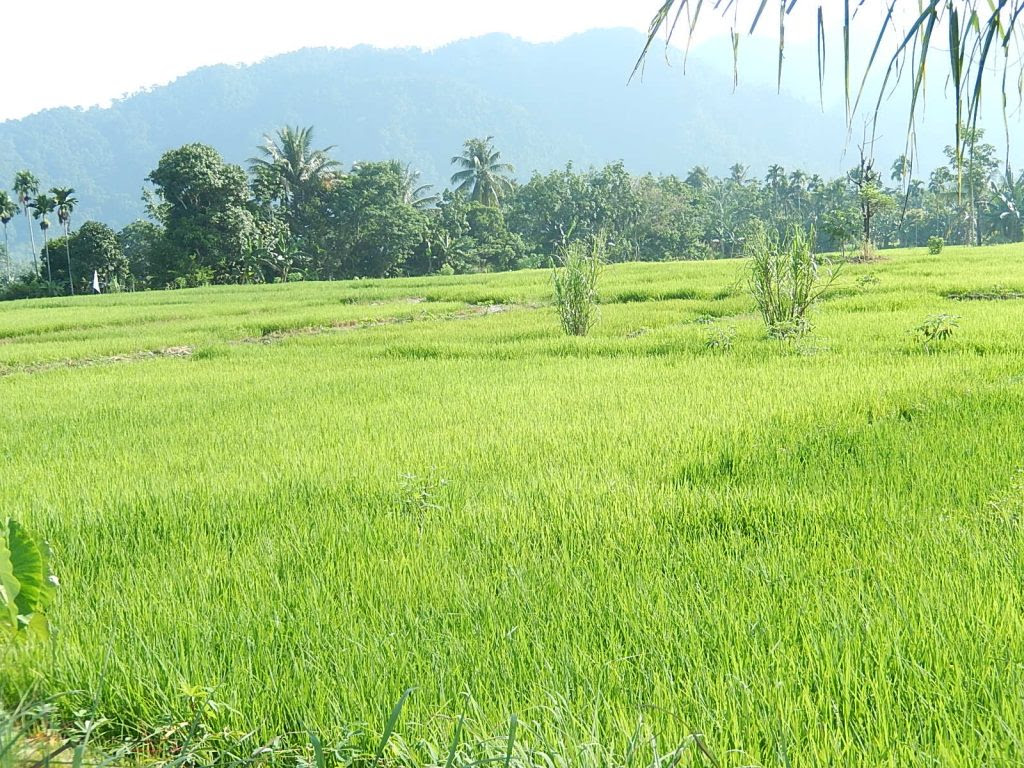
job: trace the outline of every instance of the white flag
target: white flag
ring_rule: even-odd
[[[94,273],[92,283],[92,288],[95,293],[99,293],[101,292],[99,279],[98,275],[98,271],[94,270]]]

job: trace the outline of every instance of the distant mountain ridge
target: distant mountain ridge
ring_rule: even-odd
[[[684,78],[681,67],[666,66],[660,52],[651,58],[642,78],[626,84],[644,37],[633,30],[596,30],[550,44],[531,44],[500,34],[471,39],[428,52],[412,49],[308,49],[277,56],[251,66],[211,66],[115,102],[109,108],[55,109],[0,124],[0,182],[7,186],[18,168],[31,168],[46,185],[73,185],[82,203],[74,219],[97,218],[119,227],[142,215],[143,180],[166,150],[191,142],[210,143],[232,162],[245,163],[265,135],[286,124],[315,126],[317,145],[336,145],[335,155],[344,162],[396,158],[421,171],[423,180],[443,187],[450,174],[449,160],[467,137],[493,135],[506,160],[514,164],[521,179],[571,162],[584,167],[622,159],[631,171],[682,174],[698,163],[721,175],[736,161],[747,165],[758,176],[772,163],[833,176],[853,164],[852,154],[843,155],[847,136],[843,115],[835,108],[823,112],[814,99],[778,93],[762,80],[732,91],[731,72],[719,59],[692,54]],[[893,127],[875,151],[885,168],[903,148],[903,127]],[[757,72],[774,65],[768,51],[755,52],[740,64]],[[941,147],[930,141],[921,161],[927,166],[942,162]],[[25,241],[24,226],[12,225],[15,240]],[[902,126],[903,113],[891,125]]]

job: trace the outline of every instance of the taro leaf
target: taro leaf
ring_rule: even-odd
[[[46,565],[42,551],[24,528],[14,520],[8,522],[8,542],[13,573],[21,587],[15,599],[18,614],[27,617],[43,608],[49,600],[49,593],[52,588],[47,581]]]
[[[18,611],[15,603],[21,588],[19,581],[15,576],[7,534],[7,525],[4,525],[4,530],[0,531],[0,624],[9,624],[12,629],[16,629]]]

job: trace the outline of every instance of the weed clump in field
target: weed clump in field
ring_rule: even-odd
[[[709,332],[705,338],[704,348],[711,352],[726,352],[732,349],[736,334],[736,329],[732,326],[714,326]]]
[[[934,344],[943,342],[951,338],[959,326],[959,316],[943,313],[929,316],[923,323],[915,328],[913,332],[926,351],[930,351]]]
[[[564,248],[561,255],[562,266],[554,269],[554,281],[555,303],[563,329],[567,335],[586,336],[597,319],[597,285],[604,260],[605,245],[601,239],[595,238],[589,242],[575,241]]]
[[[790,338],[802,336],[809,328],[807,312],[836,279],[838,272],[825,260],[819,260],[812,252],[813,228],[809,234],[795,228],[785,240],[756,222],[747,240],[746,254],[749,258],[749,281],[750,289],[770,336],[778,338]]]
[[[943,236],[932,236],[928,238],[927,246],[929,254],[936,255],[941,254],[945,244]]]

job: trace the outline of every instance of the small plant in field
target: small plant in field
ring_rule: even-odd
[[[724,352],[732,350],[736,334],[735,328],[731,326],[717,326],[710,329],[706,337],[704,346],[708,350],[714,352]]]
[[[806,318],[801,317],[793,320],[785,320],[777,322],[768,327],[767,333],[770,338],[781,340],[797,340],[809,333],[813,328]]]
[[[702,325],[708,325],[716,322],[719,319],[716,316],[708,313],[703,313],[694,318],[694,323]]]
[[[942,313],[929,316],[923,323],[914,329],[914,334],[922,343],[925,349],[929,350],[933,344],[943,342],[951,338],[959,326],[959,316]]]
[[[855,261],[863,262],[865,263],[875,261],[879,258],[877,249],[873,242],[869,240],[863,240],[860,246],[859,253]]]
[[[940,236],[932,236],[928,238],[927,245],[929,254],[936,255],[940,254],[944,247],[944,238]]]
[[[882,281],[874,274],[869,273],[864,275],[863,275],[856,281],[859,288],[865,290],[870,287],[877,285]]]
[[[46,610],[52,600],[58,581],[49,568],[49,550],[45,543],[39,544],[28,533],[23,526],[13,520],[7,519],[0,530],[0,635],[6,634],[10,639],[22,633],[38,637],[46,637],[48,633]]]
[[[589,242],[575,241],[566,246],[561,253],[562,267],[555,267],[553,276],[555,301],[562,327],[566,334],[576,336],[586,336],[597,319],[598,307],[597,285],[604,260],[604,242],[599,238],[595,238]]]
[[[447,480],[426,478],[411,473],[402,475],[400,489],[399,507],[405,515],[420,515],[430,511],[440,509],[439,496],[447,486]]]
[[[817,259],[811,250],[815,232],[805,233],[795,228],[787,239],[783,239],[757,221],[747,240],[746,253],[749,258],[749,284],[751,292],[770,336],[778,338],[789,338],[802,335],[810,329],[806,315],[814,304],[831,285],[838,275],[838,269],[833,269],[827,261]]]

